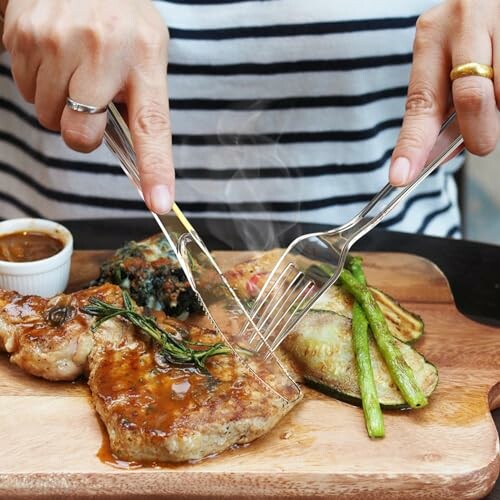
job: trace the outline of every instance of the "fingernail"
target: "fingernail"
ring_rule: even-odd
[[[410,163],[408,159],[404,157],[398,157],[391,166],[390,173],[390,182],[395,186],[401,186],[406,185],[409,179],[410,173]]]
[[[150,196],[151,207],[154,212],[158,214],[164,214],[170,211],[172,204],[172,200],[168,186],[164,185],[157,185],[152,188]]]

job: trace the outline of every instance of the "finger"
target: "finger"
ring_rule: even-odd
[[[71,77],[68,88],[68,96],[78,103],[98,107],[107,106],[121,87],[121,81],[113,71],[106,72],[102,66],[97,67],[86,64],[80,64]],[[65,105],[61,118],[61,134],[67,145],[78,152],[89,152],[95,149],[101,144],[106,124],[106,113],[92,114],[74,111]]]
[[[466,76],[456,79],[452,84],[453,101],[460,129],[463,136],[466,148],[473,154],[484,155],[493,151],[496,145],[498,134],[497,110],[493,82],[487,78],[476,76]],[[489,65],[492,61],[492,48],[490,35],[486,29],[482,29],[478,23],[477,29],[471,29],[463,34],[459,34],[453,44],[452,55],[452,61],[453,67],[470,62],[476,62]]]
[[[11,57],[11,71],[15,82],[23,98],[29,102],[33,103],[35,98],[36,81],[38,69],[41,62],[41,58],[37,43],[37,37],[29,15],[23,15],[23,7],[22,2],[8,2],[5,14],[5,21],[2,40]]]
[[[70,78],[78,66],[81,52],[81,42],[72,40],[65,32],[60,21],[54,20],[51,24],[51,29],[44,32],[44,36],[39,39],[38,46],[42,62],[38,71],[36,84],[35,105],[39,122],[45,127],[51,130],[59,131],[61,118],[66,102]]]
[[[55,58],[51,57],[43,61],[38,71],[36,83],[35,101],[34,101],[39,122],[48,129],[56,131],[60,130],[61,117],[64,110],[68,93],[68,83],[74,68]]]
[[[150,209],[157,213],[165,213],[170,210],[174,199],[174,170],[172,156],[172,147],[166,77],[166,68],[164,64],[156,64],[140,71],[134,70],[130,77],[128,101],[129,124],[136,153],[141,180],[142,189],[146,203]]]
[[[430,13],[418,19],[414,46],[413,61],[403,123],[396,146],[393,153],[389,176],[391,184],[398,186],[404,186],[413,179],[424,166],[430,152],[436,140],[442,122],[448,109],[449,87],[449,62],[446,48],[441,33],[436,30],[432,10]]]

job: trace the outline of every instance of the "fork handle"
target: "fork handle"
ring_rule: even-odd
[[[412,182],[404,187],[393,186],[389,183],[384,186],[356,217],[343,226],[330,232],[342,232],[342,237],[349,241],[349,247],[377,225],[400,203],[436,169],[444,163],[464,150],[464,140],[459,130],[455,112],[442,124],[436,143],[431,151],[427,164]],[[371,211],[376,213],[370,215]]]

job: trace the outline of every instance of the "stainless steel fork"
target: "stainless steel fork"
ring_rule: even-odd
[[[378,224],[404,200],[419,185],[438,167],[463,150],[464,144],[454,113],[442,125],[438,138],[425,167],[413,181],[405,187],[399,188],[388,184],[351,220],[337,229],[303,235],[292,242],[279,259],[259,293],[250,313],[251,319],[262,335],[265,342],[261,341],[259,346],[274,351],[310,309],[337,280],[345,263],[347,255],[353,244]],[[313,271],[318,269],[316,264],[323,264],[321,275]]]

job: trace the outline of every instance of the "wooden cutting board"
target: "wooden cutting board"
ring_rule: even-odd
[[[473,498],[485,496],[499,475],[499,439],[489,410],[500,406],[500,330],[474,323],[457,312],[447,281],[440,271],[429,261],[407,254],[370,253],[364,256],[369,282],[384,290],[424,318],[427,331],[416,347],[440,368],[440,384],[428,407],[418,411],[385,413],[387,438],[373,442],[367,437],[360,409],[329,398],[311,390],[306,390],[304,400],[269,434],[246,447],[232,450],[197,464],[132,470],[122,470],[103,463],[96,456],[103,438],[85,383],[50,383],[27,375],[9,363],[7,355],[0,353],[0,497],[84,497],[169,496],[173,498],[269,497],[332,498]],[[98,273],[98,265],[109,252],[76,252],[73,259],[71,288],[78,288]],[[246,254],[222,252],[216,258],[228,266],[244,258]]]

